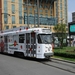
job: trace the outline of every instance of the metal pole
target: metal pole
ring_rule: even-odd
[[[24,14],[24,25],[25,23],[25,12]]]
[[[34,12],[34,27],[36,27],[35,24],[35,9]]]
[[[37,19],[38,25],[39,28],[39,0],[37,0],[37,12],[38,16],[37,18],[38,20]]]
[[[2,31],[2,13],[0,12],[0,31]],[[0,11],[3,11],[2,10],[1,8]]]
[[[28,0],[27,1],[27,25],[29,28],[29,22],[28,11]]]

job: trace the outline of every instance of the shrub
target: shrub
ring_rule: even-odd
[[[75,54],[66,53],[60,52],[54,52],[54,55],[63,57],[70,58],[75,58]]]

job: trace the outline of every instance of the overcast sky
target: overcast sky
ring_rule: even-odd
[[[68,22],[71,22],[72,20],[72,12],[75,12],[75,0],[68,0]]]

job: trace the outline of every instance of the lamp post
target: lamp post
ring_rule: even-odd
[[[0,31],[2,31],[2,17],[0,16],[1,17],[0,20]]]
[[[28,0],[27,1],[27,25],[29,28],[29,21],[28,10]]]
[[[39,28],[39,0],[37,0],[37,9],[38,19],[37,17],[38,21],[37,19],[38,25]]]
[[[34,12],[34,27],[36,27],[35,24],[35,9]]]
[[[0,21],[0,31],[2,31],[2,21]]]

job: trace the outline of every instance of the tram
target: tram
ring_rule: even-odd
[[[49,58],[54,55],[53,54],[52,38],[52,31],[51,33],[50,29],[44,28],[33,28],[23,27],[19,27],[17,28],[9,29],[2,32],[0,32],[0,52],[3,53],[12,54],[17,55],[21,55],[25,57],[31,57],[41,59]]]

